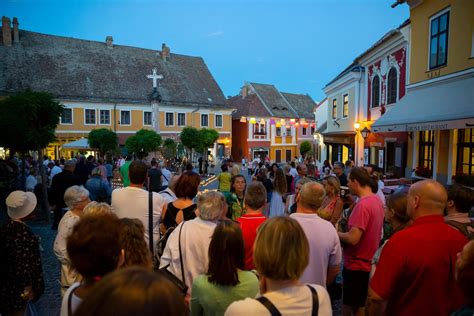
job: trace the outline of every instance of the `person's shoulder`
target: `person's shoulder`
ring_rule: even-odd
[[[260,302],[255,299],[250,298],[246,298],[246,299],[233,302],[227,309],[224,315],[226,316],[241,315],[269,315],[268,310]]]

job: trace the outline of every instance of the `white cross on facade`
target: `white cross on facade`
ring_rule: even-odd
[[[152,69],[153,74],[151,75],[147,75],[146,77],[153,80],[153,87],[156,88],[157,88],[157,83],[159,79],[163,79],[163,76],[157,74],[157,69],[155,68]]]

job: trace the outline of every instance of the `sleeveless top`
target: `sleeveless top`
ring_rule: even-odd
[[[326,220],[330,221],[336,205],[336,203],[339,199],[339,197],[337,196],[331,199],[330,199],[326,197],[317,213],[320,217]]]
[[[170,228],[171,227],[175,227],[179,224],[176,221],[176,217],[179,211],[182,210],[183,212],[183,220],[185,221],[193,219],[196,217],[195,211],[197,207],[197,205],[196,204],[192,204],[187,207],[182,209],[176,208],[173,204],[173,202],[170,202],[167,207],[167,210],[164,217],[163,222],[164,225],[166,229]]]

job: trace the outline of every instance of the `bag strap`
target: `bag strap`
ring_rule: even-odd
[[[152,191],[149,191],[149,248],[153,259],[154,254],[153,235],[153,195]]]
[[[310,290],[311,290],[312,296],[312,316],[317,316],[319,311],[319,298],[316,289],[315,289],[309,285],[307,285]]]
[[[184,268],[183,264],[183,260],[181,244],[181,232],[184,225],[184,221],[183,221],[180,228],[179,235],[179,241],[178,239],[179,249],[180,262],[182,278],[183,283],[186,283],[185,280]]]
[[[72,308],[72,297],[77,288],[81,286],[80,285],[71,290],[71,293],[70,291],[69,296],[67,302],[67,310],[68,316],[72,316],[73,315]]]
[[[271,316],[281,316],[281,314],[274,304],[267,298],[264,296],[262,296],[256,299],[270,312]],[[312,311],[311,315],[313,316],[317,316],[319,311],[319,298],[317,292],[314,288],[309,285],[307,285],[307,286],[310,290],[312,294]]]
[[[445,223],[460,231],[464,236],[469,237],[469,232],[467,228],[469,226],[474,227],[472,219],[470,223],[461,223],[453,220],[449,220]]]
[[[271,316],[281,316],[281,314],[274,304],[267,298],[264,296],[260,296],[262,297],[257,298],[257,302],[258,301],[270,312]]]

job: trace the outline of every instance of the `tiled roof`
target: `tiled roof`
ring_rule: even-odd
[[[20,43],[7,47],[0,44],[0,95],[6,95],[27,89],[50,92],[57,98],[69,100],[84,100],[101,102],[148,103],[148,96],[152,91],[152,80],[145,77],[152,73],[152,68],[157,68],[157,73],[165,77],[159,81],[159,91],[165,104],[211,107],[226,107],[226,100],[220,88],[201,57],[195,57],[173,54],[165,62],[160,56],[160,52],[155,50],[117,45],[110,49],[105,43],[43,34],[20,30]]]
[[[291,106],[288,102],[276,88],[274,85],[253,83],[249,83],[255,91],[261,100],[268,110],[272,113],[274,117],[280,117],[284,118],[288,117],[297,117],[297,113]]]
[[[241,95],[234,96],[228,99],[227,102],[230,107],[237,110],[232,115],[234,119],[239,119],[243,116],[248,117],[252,116],[257,117],[270,117],[272,116],[266,109],[261,102],[257,95],[253,94],[250,94],[243,98]]]
[[[314,120],[315,116],[314,111],[317,104],[313,100],[309,95],[300,94],[296,94],[281,92],[284,97],[291,105],[294,110],[298,113],[298,117],[308,119]]]

